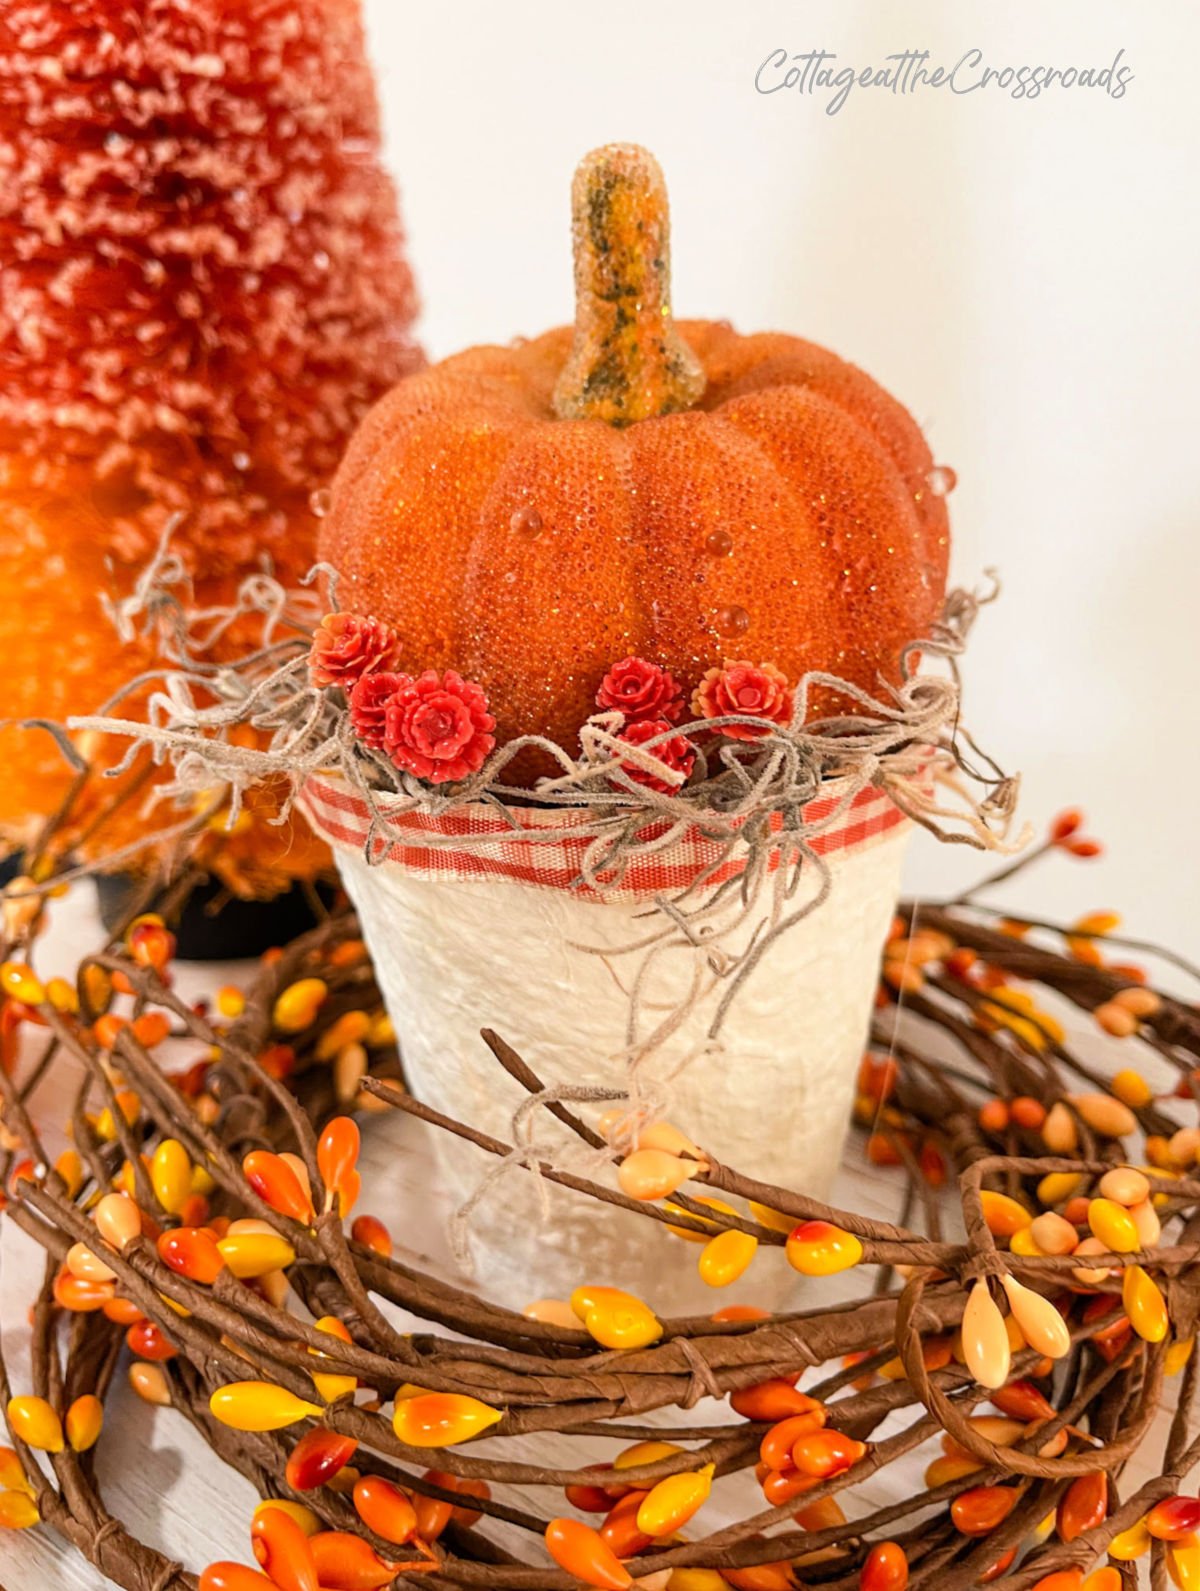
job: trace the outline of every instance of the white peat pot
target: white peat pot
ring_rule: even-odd
[[[697,834],[669,852],[632,865],[619,890],[599,896],[574,887],[585,840],[571,836],[585,816],[574,809],[511,809],[521,835],[493,808],[479,804],[438,817],[409,813],[395,818],[384,861],[366,860],[367,810],[357,792],[333,775],[309,779],[301,803],[315,829],[330,843],[365,936],[400,1045],[407,1083],[417,1100],[510,1144],[514,1114],[529,1095],[501,1069],[479,1034],[492,1027],[526,1060],[543,1084],[624,1086],[629,984],[639,957],[621,952],[652,930],[654,893],[681,887],[711,860],[710,843]],[[806,824],[823,824],[812,844],[830,869],[831,887],[823,903],[776,939],[736,995],[717,1054],[701,1054],[671,1078],[678,1060],[698,1050],[726,985],[718,980],[643,1067],[648,1077],[670,1079],[670,1120],[730,1167],[824,1199],[839,1165],[877,984],[880,951],[898,898],[901,868],[911,824],[881,790],[865,788],[850,801],[833,785],[804,811]],[[469,1221],[473,1281],[485,1294],[515,1310],[540,1297],[565,1297],[579,1283],[614,1285],[636,1293],[661,1315],[710,1312],[729,1299],[699,1280],[698,1250],[640,1216],[605,1205],[513,1167],[476,1204]],[[468,1199],[499,1162],[474,1146],[439,1131],[436,1167],[454,1201]],[[685,947],[658,957],[643,999],[651,1018],[685,998],[695,976],[695,950]],[[775,1250],[761,1253],[731,1298],[780,1308],[800,1280]],[[559,1144],[563,1165],[579,1164],[580,1140],[541,1109],[534,1124],[538,1143]]]

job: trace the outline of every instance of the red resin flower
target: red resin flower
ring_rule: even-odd
[[[397,691],[407,681],[407,676],[382,671],[365,674],[356,681],[349,695],[349,711],[355,734],[362,743],[373,749],[382,749],[385,743],[387,706]]]
[[[630,656],[610,667],[596,695],[596,703],[603,711],[620,710],[628,722],[653,718],[677,721],[683,707],[682,690],[672,675],[660,666],[636,656]]]
[[[442,675],[429,669],[418,677],[402,676],[385,709],[384,750],[398,768],[436,784],[462,779],[480,768],[496,743],[491,732],[495,724],[482,688],[451,670]]]
[[[696,755],[695,749],[684,736],[675,735],[648,748],[648,753],[671,769],[681,773],[684,777],[677,785],[631,762],[623,761],[620,765],[623,772],[635,782],[661,792],[672,793],[680,787],[692,770]],[[656,737],[669,731],[673,726],[665,719],[643,719],[627,725],[616,738],[631,745],[642,746]]]
[[[313,638],[309,661],[310,681],[317,687],[340,686],[348,692],[363,675],[383,670],[398,660],[398,638],[389,626],[375,619],[345,612],[326,614]]]
[[[697,717],[716,718],[734,714],[749,715],[783,726],[790,723],[793,710],[793,694],[785,675],[770,662],[755,666],[747,661],[736,661],[708,671],[693,696],[692,707]],[[719,731],[730,739],[756,740],[768,732],[765,723],[762,729],[747,725],[726,725]]]

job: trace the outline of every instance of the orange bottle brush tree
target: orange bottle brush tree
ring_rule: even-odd
[[[172,594],[193,612],[229,602],[240,578],[268,564],[289,587],[311,566],[324,491],[350,433],[371,402],[420,360],[409,331],[415,306],[392,186],[381,164],[378,115],[357,0],[299,0],[284,11],[265,0],[208,5],[202,40],[183,7],[134,8],[102,0],[87,9],[39,6],[35,29],[22,5],[0,15],[0,155],[10,175],[0,216],[0,256],[6,261],[0,332],[0,569],[6,597],[0,631],[7,667],[6,719],[55,719],[93,710],[155,661],[151,638],[115,630],[105,604],[129,595],[168,525],[186,580]],[[236,895],[265,896],[326,866],[323,852],[298,824],[272,829],[265,795],[232,835],[216,824],[205,834],[202,859]],[[0,794],[0,835],[16,848],[33,842],[73,778],[47,734],[7,726],[0,734],[8,774]],[[90,779],[61,838],[91,856],[110,856],[163,826],[163,810],[145,811],[146,760],[139,761],[116,814],[111,782]],[[234,656],[247,645],[246,625],[235,623],[207,656]],[[88,741],[83,749],[103,767],[123,749]]]

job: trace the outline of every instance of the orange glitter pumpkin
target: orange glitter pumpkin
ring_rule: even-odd
[[[572,188],[578,322],[527,342],[473,348],[405,380],[376,406],[357,431],[336,479],[320,551],[340,572],[339,606],[376,614],[400,631],[405,669],[455,667],[485,686],[501,740],[538,732],[571,749],[608,665],[632,652],[664,665],[689,688],[725,657],[770,660],[794,680],[810,669],[826,670],[869,690],[898,677],[900,649],[923,634],[941,606],[949,551],[944,479],[911,415],[864,373],[821,347],[781,333],[739,335],[725,322],[670,320],[667,196],[658,164],[640,147],[600,148],[581,163]],[[846,712],[846,701],[821,692],[816,707]]]

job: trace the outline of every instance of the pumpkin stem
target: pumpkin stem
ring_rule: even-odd
[[[559,419],[597,419],[620,426],[693,406],[704,392],[705,376],[699,360],[673,327],[670,310],[669,219],[666,187],[659,164],[648,151],[636,145],[614,144],[590,152],[577,167],[572,188],[573,241],[577,308],[573,348],[555,387],[553,406]]]

